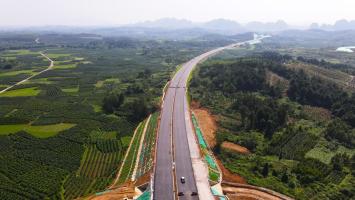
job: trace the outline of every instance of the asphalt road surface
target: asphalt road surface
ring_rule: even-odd
[[[193,69],[198,63],[223,50],[229,48],[245,43],[255,41],[253,40],[245,42],[233,44],[228,46],[215,49],[196,57],[184,64],[171,81],[169,87],[166,92],[163,104],[157,142],[156,161],[154,177],[154,184],[153,199],[160,200],[172,200],[176,198],[175,194],[179,192],[183,192],[184,196],[178,196],[178,198],[182,200],[187,199],[198,199],[198,196],[191,196],[191,192],[197,192],[196,182],[194,176],[187,137],[186,126],[186,122],[184,113],[188,108],[184,102],[187,101],[186,94],[186,87],[189,75]],[[185,183],[181,183],[180,178],[185,176]]]

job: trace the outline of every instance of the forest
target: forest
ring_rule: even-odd
[[[296,62],[311,62],[286,54],[266,51],[235,58],[215,57],[200,65],[195,71],[191,81],[189,93],[192,100],[199,103],[201,107],[209,109],[216,117],[218,126],[216,136],[217,144],[214,150],[217,157],[229,171],[239,174],[246,179],[249,184],[265,187],[298,199],[351,199],[355,197],[355,191],[353,186],[355,182],[355,137],[354,120],[353,115],[355,111],[353,102],[354,96],[352,92],[329,80],[310,73],[302,69],[288,67]],[[251,153],[240,153],[221,147],[224,140],[247,148]],[[331,68],[324,64],[315,62],[321,68]]]

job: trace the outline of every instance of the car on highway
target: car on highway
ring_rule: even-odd
[[[180,180],[183,185],[185,182],[185,177],[181,177]]]

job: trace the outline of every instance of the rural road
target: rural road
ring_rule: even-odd
[[[39,53],[48,60],[50,61],[50,65],[45,69],[32,75],[31,76],[16,83],[0,91],[0,94],[6,92],[6,91],[11,89],[12,88],[25,82],[36,76],[37,76],[47,71],[52,69],[54,66],[54,61],[52,60],[46,55],[42,52]]]
[[[175,75],[171,81],[164,98],[162,106],[160,126],[158,132],[156,155],[156,162],[155,166],[153,199],[160,200],[171,200],[176,199],[176,194],[179,192],[183,192],[184,196],[179,196],[178,199],[199,199],[199,196],[191,196],[191,192],[198,192],[194,175],[191,158],[186,127],[191,127],[186,124],[191,122],[185,118],[185,114],[188,110],[186,94],[186,88],[189,76],[193,69],[199,62],[203,61],[209,57],[218,53],[224,50],[248,43],[253,45],[262,39],[254,36],[254,39],[249,41],[237,43],[212,50],[196,57],[184,64],[180,70]],[[185,177],[186,181],[184,184],[180,182],[180,177]]]

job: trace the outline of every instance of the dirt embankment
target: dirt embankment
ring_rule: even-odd
[[[201,129],[202,129],[203,134],[206,141],[211,148],[215,147],[216,143],[216,135],[217,127],[216,118],[206,109],[200,108],[199,104],[196,102],[192,102],[191,106],[194,113]],[[237,174],[234,174],[224,167],[220,160],[216,157],[216,161],[222,172],[223,180],[232,182],[241,183],[246,183],[245,179]],[[249,151],[246,148],[242,150],[250,152]],[[240,147],[243,148],[245,147]]]
[[[135,189],[134,182],[127,182],[119,187],[108,192],[97,196],[94,195],[85,199],[94,200],[106,200],[123,199],[133,199],[133,198],[136,194]]]
[[[239,199],[246,200],[293,200],[293,199],[289,197],[274,191],[265,188],[244,184],[239,184],[228,182],[222,182],[223,191],[229,198],[233,200],[236,199],[241,200]]]
[[[193,108],[193,111],[199,124],[200,128],[201,128],[205,139],[208,144],[211,148],[214,148],[216,144],[216,136],[217,126],[216,121],[212,115],[211,115],[207,109],[197,108]]]

